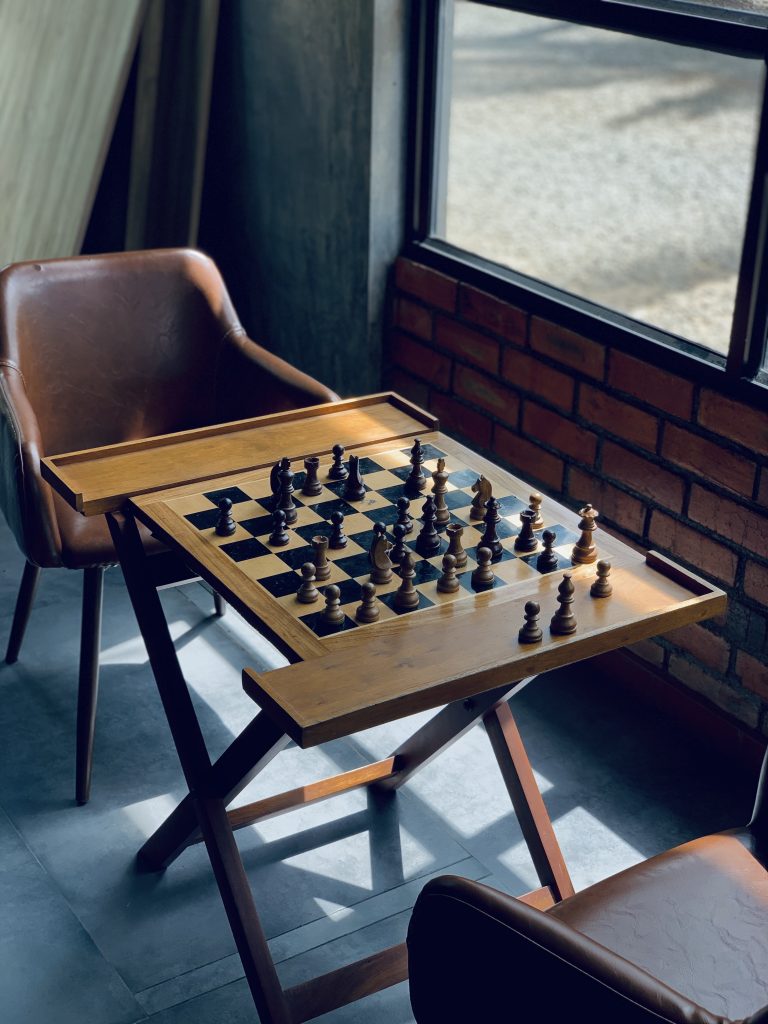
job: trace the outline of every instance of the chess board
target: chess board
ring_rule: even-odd
[[[472,487],[480,474],[437,446],[426,443],[423,450],[427,487],[416,497],[408,495],[415,527],[405,540],[415,559],[414,585],[419,597],[418,607],[405,611],[395,608],[394,595],[401,582],[396,569],[389,584],[376,586],[380,613],[377,624],[358,623],[354,615],[360,603],[362,584],[370,578],[369,550],[374,537],[373,523],[384,523],[389,541],[394,541],[391,529],[397,518],[396,500],[405,494],[404,482],[411,471],[410,447],[398,447],[360,458],[360,468],[367,491],[363,501],[350,502],[343,499],[345,482],[329,480],[330,456],[321,461],[319,477],[324,487],[318,496],[303,496],[304,470],[294,474],[297,520],[289,531],[290,543],[278,548],[267,543],[272,527],[273,498],[267,474],[240,480],[236,484],[168,500],[164,504],[198,532],[200,537],[236,565],[238,572],[257,584],[319,638],[354,629],[368,629],[399,615],[412,615],[442,603],[475,600],[471,577],[477,565],[475,553],[486,525],[470,518]],[[463,526],[462,544],[468,555],[467,565],[457,572],[459,590],[447,595],[437,591],[443,556],[449,545],[443,528],[439,552],[426,559],[414,550],[423,504],[432,487],[430,476],[443,456],[448,477],[446,503],[450,511],[450,521]],[[313,561],[312,536],[331,533],[330,517],[335,510],[343,513],[347,545],[341,549],[328,549],[331,577],[317,586],[321,592],[332,583],[339,588],[344,621],[341,627],[329,627],[322,619],[323,598],[312,604],[302,604],[297,598],[302,563]],[[503,549],[501,557],[493,563],[495,590],[538,576],[537,561],[542,545],[532,552],[518,553],[513,546],[521,526],[519,512],[528,506],[530,493],[516,493],[494,484],[494,495],[500,503],[497,533]],[[543,523],[537,534],[548,528],[557,535],[553,549],[559,562],[553,572],[567,570],[572,564],[570,553],[579,533],[550,518],[545,501],[541,511]],[[219,515],[217,504],[224,497],[231,499],[236,532],[228,537],[218,537],[214,528]]]

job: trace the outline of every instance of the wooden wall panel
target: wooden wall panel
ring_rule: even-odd
[[[65,0],[0,0],[0,266],[22,259],[71,255],[79,251],[133,54],[144,9],[144,0]]]

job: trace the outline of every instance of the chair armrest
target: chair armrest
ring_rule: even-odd
[[[619,1021],[623,1024],[719,1024],[723,1022],[639,968],[555,918],[482,884],[446,875],[429,883],[418,898],[409,926],[408,941],[411,1004],[418,1024],[448,1024],[461,1021],[552,1024],[574,1020]]]
[[[216,415],[223,421],[243,418],[339,400],[339,396],[327,387],[254,342],[244,334],[231,332],[225,339],[219,361],[216,385]]]
[[[21,373],[13,364],[3,363],[0,367],[0,506],[21,549],[29,560],[42,567],[61,566],[61,542],[50,487],[41,477],[40,463],[43,447],[37,418],[28,400]]]

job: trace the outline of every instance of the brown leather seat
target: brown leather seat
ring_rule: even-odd
[[[408,936],[411,1001],[418,1024],[461,1022],[536,1022],[544,1024],[573,1020],[630,1024],[661,1021],[677,1024],[766,1024],[768,1020],[768,872],[764,853],[767,820],[765,762],[751,825],[688,842],[596,884],[543,912],[481,884],[445,875],[425,886],[414,909]]]
[[[0,273],[0,505],[27,560],[6,656],[8,663],[17,660],[41,567],[85,569],[77,741],[77,800],[88,800],[98,673],[98,651],[103,568],[117,560],[104,517],[83,519],[40,479],[40,457],[335,400],[339,396],[250,340],[240,324],[217,268],[205,254],[187,249],[169,249],[18,263]]]

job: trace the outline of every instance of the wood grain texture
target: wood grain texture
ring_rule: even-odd
[[[65,0],[2,0],[0,7],[0,135],[3,151],[0,167],[0,265],[20,260],[73,255],[79,252],[135,47],[144,7],[144,0]]]
[[[540,888],[516,897],[521,902],[540,910],[544,911],[555,905],[555,901],[553,893],[550,887],[545,886]]]

